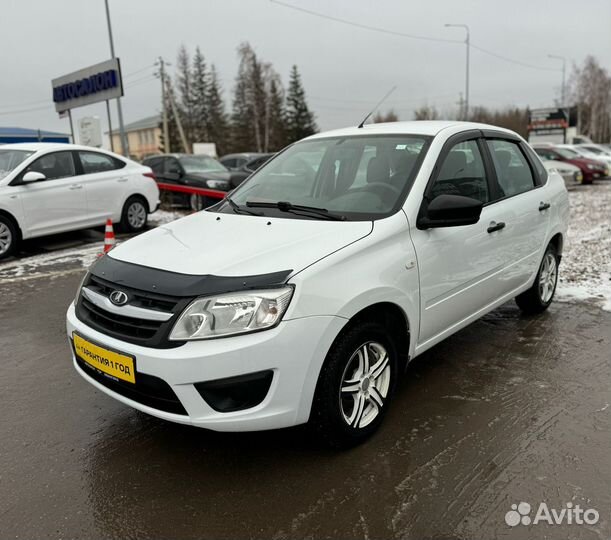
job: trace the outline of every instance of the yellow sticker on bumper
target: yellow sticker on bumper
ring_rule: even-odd
[[[135,383],[135,377],[134,360],[132,357],[108,350],[104,348],[89,342],[75,333],[73,333],[73,340],[76,353],[83,361],[102,372],[124,381]]]

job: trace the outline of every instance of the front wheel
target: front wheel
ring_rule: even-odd
[[[0,215],[0,259],[8,257],[14,253],[17,247],[18,237],[17,229],[11,220],[5,217]]]
[[[148,210],[146,202],[141,197],[131,197],[126,202],[123,208],[120,226],[123,231],[130,232],[138,232],[144,229],[147,223],[148,215]]]
[[[516,297],[516,303],[523,312],[530,314],[540,313],[548,308],[552,301],[555,293],[558,277],[558,256],[556,248],[553,244],[549,244],[545,253],[538,272],[534,282],[530,289]]]
[[[363,441],[379,427],[387,410],[396,382],[398,359],[397,352],[392,340],[383,326],[372,322],[364,322],[356,325],[341,336],[331,348],[320,374],[313,403],[310,424],[318,433],[322,440],[334,447],[350,447]]]

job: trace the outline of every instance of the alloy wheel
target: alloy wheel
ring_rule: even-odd
[[[391,365],[389,356],[385,347],[379,343],[371,341],[360,346],[353,354],[347,364],[342,377],[339,396],[342,415],[346,423],[353,428],[363,428],[372,423],[380,413],[385,405],[390,387],[391,377]]]
[[[539,292],[540,298],[543,303],[548,303],[551,299],[555,290],[557,275],[557,265],[556,258],[553,253],[547,252],[543,261],[539,279]]]
[[[143,204],[138,201],[134,201],[136,202],[131,203],[127,211],[127,219],[130,226],[134,229],[139,229],[143,227],[146,222],[146,210]]]
[[[4,223],[0,223],[0,256],[7,252],[11,247],[13,241],[13,237],[11,231],[8,226]]]

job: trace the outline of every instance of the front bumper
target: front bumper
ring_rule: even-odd
[[[222,431],[253,431],[286,427],[307,422],[318,376],[325,357],[333,341],[346,322],[344,318],[329,316],[306,317],[281,322],[276,328],[245,335],[209,340],[189,342],[179,347],[170,349],[154,349],[127,343],[105,335],[87,326],[77,318],[72,303],[67,312],[67,331],[70,341],[74,331],[97,344],[136,357],[136,380],[139,373],[156,377],[168,384],[177,397],[187,414],[176,414],[160,410],[133,400],[112,390],[93,379],[77,362],[73,355],[73,364],[80,375],[101,391],[136,409],[167,420]],[[263,401],[254,407],[234,412],[219,412],[208,404],[194,385],[198,383],[266,371],[273,371],[272,383]]]

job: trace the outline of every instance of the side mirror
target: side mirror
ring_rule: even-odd
[[[46,176],[42,173],[34,171],[27,171],[23,176],[21,180],[22,183],[30,183],[45,180]]]
[[[477,223],[479,219],[483,205],[482,201],[468,197],[456,195],[443,194],[434,198],[428,205],[428,208],[423,206],[417,221],[417,228],[422,229],[469,225]]]

